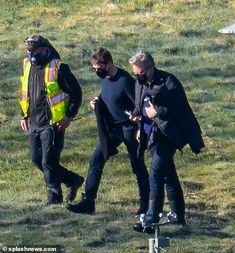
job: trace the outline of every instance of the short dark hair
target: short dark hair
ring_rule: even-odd
[[[101,48],[96,49],[93,55],[92,56],[92,57],[91,61],[94,62],[94,61],[99,64],[107,64],[109,62],[113,63],[113,60],[111,54],[107,49],[100,47]]]

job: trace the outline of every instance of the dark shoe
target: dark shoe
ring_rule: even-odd
[[[184,199],[180,200],[182,201],[169,201],[169,204],[171,209],[171,213],[175,213],[176,215],[176,223],[180,225],[182,225],[182,227],[187,227],[187,224],[185,218],[185,206]]]
[[[62,195],[56,196],[54,194],[53,198],[50,197],[50,193],[47,199],[47,201],[45,205],[46,207],[54,205],[59,205],[63,203],[63,199]]]
[[[145,201],[140,201],[140,206],[137,212],[136,211],[136,215],[145,214],[148,210],[148,200],[147,202]]]
[[[153,234],[155,233],[155,230],[151,227],[143,227],[141,223],[137,223],[133,225],[133,229],[138,232],[142,233]]]
[[[84,194],[81,201],[77,204],[75,205],[69,204],[65,207],[70,211],[75,213],[88,214],[93,214],[95,211],[95,201],[92,199],[88,199]]]
[[[51,187],[47,187],[47,199],[46,206],[55,205],[53,204],[57,205],[62,203],[63,201],[62,191],[60,185],[59,186]]]
[[[77,192],[78,188],[80,188],[82,185],[84,181],[84,178],[83,177],[76,174],[75,173],[72,184],[68,187],[68,192],[66,198],[66,202],[72,202],[76,197]]]

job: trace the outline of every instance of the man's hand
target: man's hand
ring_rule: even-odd
[[[65,131],[66,127],[67,129],[68,127],[69,126],[72,119],[73,118],[70,118],[66,116],[63,118],[63,119],[56,123],[56,128],[58,132],[62,132]]]
[[[21,122],[20,122],[22,130],[25,132],[28,132],[29,130],[28,120],[26,119],[21,119]]]
[[[142,120],[142,116],[138,116],[130,115],[129,118],[129,120],[133,121],[131,122],[136,122],[137,123],[141,121]]]
[[[147,117],[151,119],[157,116],[157,112],[154,107],[154,106],[150,101],[149,103],[149,107],[147,107],[145,108],[147,116],[149,116]]]
[[[94,111],[96,101],[100,98],[96,97],[94,99],[90,101],[90,105]]]

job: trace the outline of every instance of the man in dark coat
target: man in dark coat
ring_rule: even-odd
[[[184,89],[179,80],[171,74],[156,68],[153,58],[149,53],[139,52],[130,59],[130,64],[132,64],[133,74],[137,77],[135,99],[136,108],[130,118],[132,121],[139,122],[140,128],[139,140],[141,145],[144,146],[147,138],[147,145],[152,157],[150,168],[150,195],[148,211],[145,217],[146,224],[156,223],[159,222],[159,214],[163,211],[164,197],[164,187],[165,183],[171,211],[177,215],[178,223],[186,226],[185,217],[185,203],[183,193],[177,174],[173,158],[177,149],[180,150],[188,143],[193,152],[197,154],[204,146],[199,125],[188,102]],[[134,225],[134,229],[141,232],[143,231],[142,224],[138,223]]]
[[[140,201],[140,207],[137,213],[145,213],[148,207],[149,191],[149,186],[148,173],[142,157],[138,159],[137,154],[138,143],[135,137],[137,129],[137,125],[129,121],[126,111],[132,111],[134,108],[134,97],[135,89],[134,80],[129,73],[122,69],[115,66],[111,54],[107,49],[99,48],[94,53],[91,61],[93,68],[97,75],[101,80],[101,91],[100,96],[91,101],[92,108],[95,109],[99,130],[100,140],[97,144],[91,159],[87,176],[85,190],[82,200],[76,205],[68,205],[68,209],[75,213],[81,213],[92,214],[95,210],[95,203],[104,165],[109,156],[117,153],[116,148],[122,143],[124,143],[127,149],[133,172],[136,176],[139,189]],[[105,120],[101,118],[105,116]]]

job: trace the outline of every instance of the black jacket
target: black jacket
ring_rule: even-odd
[[[99,97],[95,104],[95,111],[97,123],[98,133],[99,133],[99,137],[101,144],[104,157],[105,160],[108,160],[109,156],[110,156],[114,155],[118,153],[117,147],[113,145],[111,140],[110,137],[110,133],[112,132],[113,126],[112,120],[109,118],[111,117],[106,107],[106,106],[101,97]]]
[[[154,120],[153,128],[150,135],[148,140],[153,142],[156,141],[154,137],[155,132],[154,128],[159,128],[164,135],[169,138],[180,151],[187,143],[194,153],[199,153],[201,149],[205,146],[201,134],[201,130],[197,120],[189,104],[184,90],[182,85],[178,79],[171,74],[164,71],[159,70],[155,68],[153,77],[153,81],[151,85],[151,91],[146,94],[143,90],[144,86],[139,84],[138,81],[136,82],[135,99],[135,106],[134,115],[142,115],[142,106],[145,95],[149,96],[152,102],[155,106],[157,112],[157,116]]]

